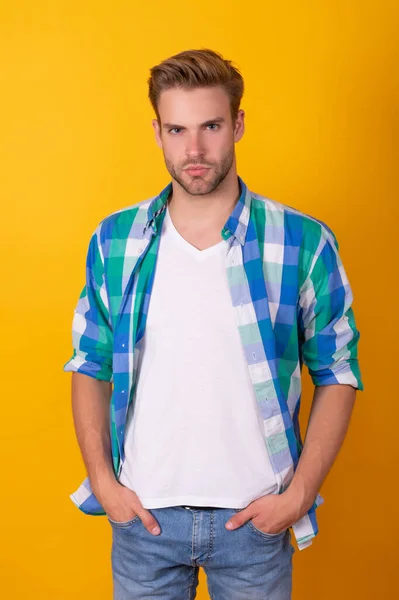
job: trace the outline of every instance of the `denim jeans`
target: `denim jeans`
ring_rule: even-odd
[[[149,509],[160,525],[161,533],[157,535],[149,533],[138,516],[127,522],[115,522],[108,518],[112,531],[112,549],[111,554],[114,600],[138,600],[145,599],[176,600],[193,600],[196,596],[199,566],[205,571],[209,596],[213,600],[290,600],[292,587],[292,556],[295,550],[291,542],[291,534],[289,528],[278,534],[268,534],[256,528],[250,520],[240,527],[230,531],[224,527],[229,518],[242,509],[229,508],[173,506],[163,508]]]

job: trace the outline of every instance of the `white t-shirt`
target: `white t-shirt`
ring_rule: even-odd
[[[277,481],[270,462],[263,435],[263,421],[258,408],[234,313],[227,279],[224,259],[229,244],[224,240],[202,251],[186,241],[175,228],[167,208],[162,230],[152,293],[147,318],[134,397],[127,414],[125,441],[125,458],[119,478],[120,483],[135,491],[145,509],[181,505],[210,506],[242,509],[259,497],[277,491]]]

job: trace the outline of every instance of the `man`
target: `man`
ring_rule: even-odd
[[[315,510],[323,501],[318,492],[343,443],[358,389],[363,390],[357,357],[358,334],[351,305],[352,295],[333,232],[324,223],[297,210],[250,191],[236,170],[235,145],[244,134],[244,111],[239,108],[243,92],[243,77],[231,63],[212,50],[191,50],[172,57],[150,70],[149,94],[156,116],[152,123],[172,181],[157,195],[111,214],[100,223],[91,238],[87,256],[86,283],[75,311],[73,326],[74,353],[63,369],[72,372],[72,401],[76,433],[89,476],[71,497],[86,514],[106,514],[113,533],[112,560],[115,598],[122,600],[157,597],[166,599],[195,598],[199,565],[205,569],[209,593],[214,600],[240,598],[285,600],[291,597],[292,575],[291,527],[300,550],[308,546],[318,531]],[[316,386],[304,445],[301,439],[298,420],[301,392],[301,369],[304,361]]]

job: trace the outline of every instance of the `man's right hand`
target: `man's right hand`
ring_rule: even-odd
[[[120,483],[115,478],[115,482],[109,482],[106,486],[102,486],[101,491],[97,492],[93,490],[98,500],[111,520],[118,522],[123,522],[131,520],[138,515],[146,529],[153,535],[158,535],[161,531],[158,523],[149,510],[145,509],[142,505],[136,493]],[[154,527],[159,529],[154,531]]]

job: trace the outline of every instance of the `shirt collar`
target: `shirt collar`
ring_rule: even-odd
[[[244,246],[248,226],[251,204],[251,194],[248,188],[240,176],[237,175],[241,191],[240,196],[233,210],[225,224],[221,232],[222,237],[226,239],[232,235],[237,238],[240,243]],[[151,225],[155,235],[158,231],[158,224],[161,213],[165,210],[169,196],[172,190],[172,182],[170,182],[151,202],[148,208],[147,215],[147,219],[144,224],[142,236]]]

